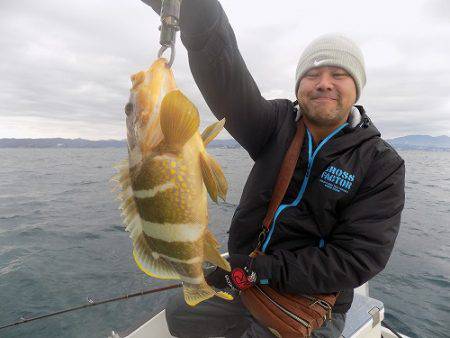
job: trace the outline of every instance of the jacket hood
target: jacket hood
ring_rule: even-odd
[[[335,137],[336,144],[333,146],[339,151],[353,147],[375,137],[380,137],[381,135],[379,131],[372,122],[362,106],[360,105],[355,105],[352,110],[347,121],[348,125]]]
[[[371,121],[364,108],[360,105],[353,106],[347,121],[348,125],[341,130],[341,131],[328,141],[326,147],[320,152],[332,154],[338,153],[354,147],[366,141],[375,137],[380,137],[381,135],[379,131]],[[296,121],[301,117],[301,113],[297,112]]]
[[[343,137],[344,135],[351,134],[351,137],[345,137],[345,141],[341,140],[334,145],[337,151],[350,148],[374,137],[380,137],[381,134],[369,118],[363,106],[361,105],[354,105],[347,120],[348,125],[337,135],[333,138],[335,142]],[[299,108],[298,101],[293,102],[293,103],[296,116],[295,117],[296,123],[303,114]]]
[[[351,149],[357,147],[363,143],[375,138],[379,138],[381,135],[377,128],[374,125],[361,105],[354,105],[347,121],[348,125],[325,143],[318,154],[316,160],[317,164],[314,171],[319,171],[324,169],[333,159]],[[295,120],[299,119],[301,115],[298,111]]]

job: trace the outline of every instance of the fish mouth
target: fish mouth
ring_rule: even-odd
[[[130,90],[130,97],[125,107],[127,131],[127,137],[130,148],[138,147],[142,154],[147,154],[159,144],[163,138],[160,125],[160,105],[165,95],[171,91],[176,89],[176,84],[171,69],[167,66],[167,62],[164,58],[160,58],[153,63],[149,69],[140,71],[131,76],[132,87]]]

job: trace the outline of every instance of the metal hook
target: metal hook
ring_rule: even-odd
[[[163,45],[158,52],[158,58],[161,58],[163,54],[166,50],[170,48],[171,52],[170,53],[170,57],[168,62],[167,63],[169,68],[171,67],[174,61],[175,57],[175,47],[172,43],[170,46]]]

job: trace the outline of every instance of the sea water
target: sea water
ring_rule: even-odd
[[[117,201],[111,190],[110,178],[115,172],[112,166],[126,156],[126,149],[0,149],[0,325],[88,303],[89,298],[96,301],[166,285],[172,282],[156,280],[143,274],[133,262],[131,241],[123,228]],[[392,256],[385,270],[370,281],[370,295],[385,303],[387,322],[399,331],[412,337],[450,337],[450,152],[400,151],[406,162],[406,201],[401,228]],[[89,308],[0,330],[0,337],[107,337],[113,330],[125,333],[137,327],[164,308],[165,303],[172,290]],[[227,201],[218,204],[210,203],[210,227],[222,245],[222,252],[226,251],[227,231],[252,163],[245,151],[240,149],[209,149],[222,166],[230,186]]]

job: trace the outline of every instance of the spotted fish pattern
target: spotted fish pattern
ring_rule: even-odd
[[[219,121],[210,126],[200,135],[199,130],[199,113],[194,105],[176,86],[173,74],[165,59],[159,58],[148,70],[140,72],[131,76],[132,85],[129,101],[125,107],[127,130],[128,158],[117,166],[118,172],[113,179],[120,189],[118,197],[121,202],[122,217],[133,242],[133,255],[136,263],[141,270],[152,277],[163,279],[178,279],[183,281],[184,296],[187,304],[193,306],[216,295],[231,301],[231,296],[225,292],[214,290],[205,282],[202,266],[205,260],[230,272],[229,263],[220,255],[218,242],[208,228],[207,192],[216,203],[219,197],[225,201],[227,190],[227,182],[219,164],[206,152],[205,147],[223,128],[225,120]]]

